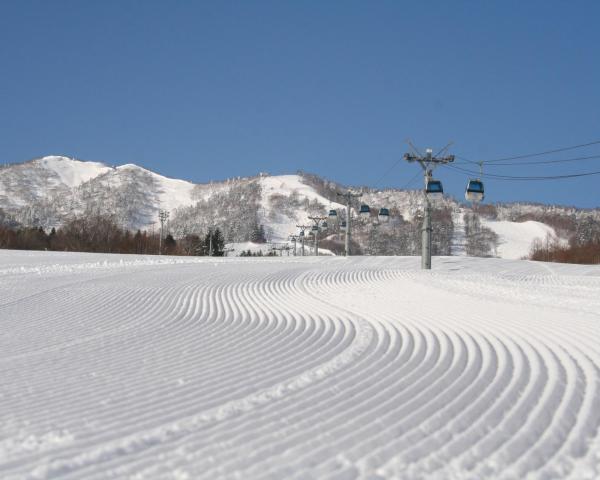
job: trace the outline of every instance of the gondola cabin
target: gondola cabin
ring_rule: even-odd
[[[465,192],[465,196],[466,200],[473,202],[481,202],[484,198],[484,186],[482,180],[471,179],[468,183]]]
[[[326,221],[323,221],[320,228],[324,231],[328,229],[328,225]]]
[[[345,230],[347,226],[347,223],[344,219],[342,222],[341,220],[340,227],[341,229]]]
[[[328,215],[330,219],[330,220],[335,221],[337,218],[337,211],[333,209],[331,210],[330,210]]]
[[[431,199],[439,199],[443,197],[443,189],[442,182],[438,180],[431,179],[427,181],[426,188],[426,192],[427,196]]]
[[[360,207],[359,215],[364,218],[368,218],[370,215],[370,208],[368,205],[364,204]]]
[[[378,215],[379,222],[386,223],[389,221],[389,210],[386,208],[380,208]]]

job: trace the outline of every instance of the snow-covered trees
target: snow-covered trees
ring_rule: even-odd
[[[177,182],[132,165],[112,169],[102,165],[89,181],[73,182],[71,173],[46,168],[44,162],[33,161],[24,164],[8,165],[0,170],[0,224],[12,226],[41,227],[46,231],[85,218],[109,217],[119,228],[133,232],[151,230],[159,208],[168,208],[171,212],[168,230],[177,244],[177,249],[189,253],[195,252],[210,228],[219,228],[226,242],[251,242],[281,241],[296,231],[295,224],[305,222],[308,215],[326,215],[328,210],[337,206],[340,222],[345,216],[345,209],[339,208],[337,192],[348,188],[313,174],[301,173],[300,181],[309,186],[297,188],[298,179],[279,181],[274,177],[233,178],[225,181],[193,186],[188,183],[180,190],[170,182]],[[373,209],[373,218],[353,220],[353,239],[358,245],[352,250],[381,255],[418,255],[420,251],[423,195],[421,190],[378,190],[364,187],[359,189],[364,195],[351,205],[355,212],[363,202]],[[600,209],[584,210],[568,207],[522,203],[466,206],[449,197],[445,197],[435,206],[433,224],[433,252],[437,255],[450,254],[454,227],[450,212],[458,210],[475,213],[486,220],[537,221],[552,226],[559,237],[579,246],[594,240],[600,235]],[[473,255],[494,255],[495,235],[474,219],[467,225],[465,242],[467,253]],[[390,223],[373,227],[376,222],[376,209],[387,206],[391,213]],[[334,222],[327,232],[333,248],[344,239],[338,227]],[[173,205],[193,204],[177,208],[165,205],[165,197],[174,198]],[[66,166],[70,160],[65,158],[61,165]]]
[[[207,233],[204,239],[203,246],[203,253],[214,256],[223,256],[225,251],[225,244],[224,239],[222,233],[219,228],[214,229],[216,230],[212,230]]]
[[[222,231],[227,242],[237,242],[248,241],[256,231],[259,220],[258,216],[261,198],[261,190],[260,183],[254,179],[233,184],[228,188],[214,193],[209,198],[199,200],[195,205],[177,209],[172,216],[170,223],[170,227],[176,237],[182,237],[186,235],[193,234],[204,236],[212,228],[218,228]]]
[[[480,257],[495,256],[498,242],[498,238],[497,234],[488,228],[481,225],[479,215],[475,213],[466,213],[464,216],[466,243],[466,255]]]
[[[193,234],[189,234],[179,239],[178,243],[180,250],[183,255],[191,255],[198,256],[203,255],[203,243],[199,236]]]
[[[590,264],[600,264],[600,237],[596,237],[591,240],[586,240],[582,243],[573,240],[569,245],[559,241],[555,238],[547,238],[543,241],[538,239],[534,242],[528,259],[534,260],[552,262]]]
[[[587,243],[600,243],[600,221],[596,220],[591,216],[586,216],[575,226],[575,233],[571,243],[577,245],[583,245]]]
[[[250,241],[254,243],[260,243],[258,244],[266,243],[266,234],[265,232],[264,225],[256,223],[252,226],[252,230],[250,236]]]

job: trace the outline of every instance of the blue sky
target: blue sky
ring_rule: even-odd
[[[382,175],[407,151],[406,138],[418,146],[438,148],[453,140],[452,153],[474,160],[495,158],[600,140],[600,3],[595,1],[409,2],[297,1],[247,2],[22,1],[0,2],[0,161],[14,162],[54,153],[115,164],[134,162],[166,175],[199,182],[260,173],[292,173],[301,168],[347,184],[402,187],[414,176],[417,167],[400,162],[388,175]],[[592,207],[600,206],[600,176],[555,182],[486,182],[488,202],[524,200]],[[485,171],[513,175],[550,175],[600,170],[600,158],[585,161],[551,165],[491,167]],[[454,170],[436,171],[449,193],[461,197],[467,176]],[[600,153],[600,145],[540,158],[559,159]]]

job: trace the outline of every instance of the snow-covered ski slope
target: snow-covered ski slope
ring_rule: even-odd
[[[239,258],[207,259],[0,251],[0,479],[188,478],[193,479],[388,478],[411,479],[553,478],[598,479],[600,475],[600,268],[463,257],[434,258],[434,271],[420,272],[418,258]]]
[[[497,254],[500,258],[513,259],[525,258],[529,256],[532,247],[536,241],[543,242],[547,240],[554,241],[559,240],[553,228],[543,223],[535,221],[516,222],[483,220],[482,224],[493,231],[498,235],[499,244],[497,248]]]

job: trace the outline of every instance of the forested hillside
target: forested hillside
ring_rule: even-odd
[[[219,229],[227,243],[252,242],[286,242],[290,234],[298,233],[297,225],[313,225],[308,216],[325,216],[334,208],[338,213],[337,222],[329,221],[327,230],[319,234],[323,247],[339,254],[343,249],[344,232],[340,226],[346,214],[338,193],[348,187],[310,173],[299,172],[295,175],[271,176],[265,173],[252,177],[200,184],[169,178],[135,165],[109,166],[95,162],[84,162],[64,157],[46,157],[23,163],[6,165],[0,169],[0,221],[4,228],[41,228],[46,233],[85,218],[106,218],[121,231],[158,233],[158,211],[166,209],[170,214],[165,231],[176,240],[194,237],[203,238],[212,230]],[[433,251],[436,255],[502,256],[508,258],[519,258],[529,255],[532,245],[581,246],[598,238],[600,230],[600,210],[583,210],[570,207],[523,203],[471,206],[446,196],[435,203],[433,215]],[[351,207],[355,213],[363,202],[371,206],[371,217],[353,219],[354,252],[373,255],[416,255],[420,250],[423,204],[422,192],[417,190],[375,189],[360,187],[352,190],[363,193],[361,199],[355,199]],[[390,222],[385,224],[378,222],[377,213],[382,206],[390,210]]]

